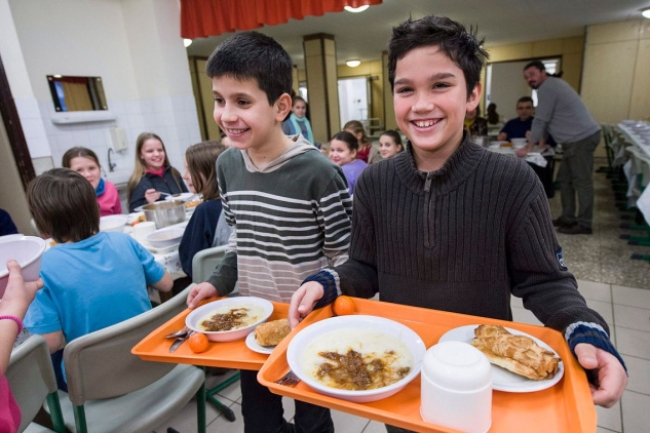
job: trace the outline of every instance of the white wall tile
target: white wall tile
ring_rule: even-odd
[[[28,146],[30,153],[31,158],[37,158],[51,156],[52,154],[49,143],[48,139],[44,136],[42,137],[32,138],[27,140]]]

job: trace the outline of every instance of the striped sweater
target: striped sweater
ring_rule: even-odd
[[[261,297],[276,302],[289,302],[292,295],[306,277],[328,266],[340,265],[346,261],[350,235],[351,199],[341,170],[299,135],[297,141],[287,152],[261,169],[254,166],[244,151],[230,149],[222,154],[217,161],[218,180],[227,223],[235,227],[225,258],[207,281],[217,288],[219,294],[224,295],[232,291],[237,281],[241,295]]]

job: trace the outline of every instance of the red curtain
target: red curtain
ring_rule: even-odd
[[[264,25],[276,25],[285,23],[291,18],[299,20],[307,16],[321,16],[328,12],[341,12],[345,6],[357,7],[365,5],[374,5],[381,4],[382,0],[181,0],[181,37],[191,39],[218,35],[239,30],[248,30],[258,28]]]

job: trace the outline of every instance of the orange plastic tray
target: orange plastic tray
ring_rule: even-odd
[[[174,340],[163,338],[167,334],[177,331],[185,326],[185,318],[192,311],[188,308],[152,332],[134,347],[131,352],[144,360],[153,361],[239,369],[258,371],[270,355],[261,354],[254,352],[247,347],[244,340],[228,342],[210,342],[208,350],[199,354],[191,351],[186,341],[174,352],[169,354],[169,348]],[[289,304],[273,302],[274,310],[269,320],[274,320],[287,317]],[[211,299],[205,302],[215,301]]]
[[[413,329],[423,340],[427,348],[435,344],[446,331],[459,326],[482,323],[502,325],[529,333],[546,342],[560,355],[565,367],[564,377],[555,386],[542,391],[527,393],[513,393],[494,391],[491,433],[524,431],[528,433],[595,432],[597,427],[597,417],[586,376],[584,372],[572,355],[561,333],[548,328],[485,318],[355,298],[356,314],[381,316],[401,323]],[[368,403],[355,403],[319,394],[301,382],[294,387],[283,386],[273,383],[283,376],[289,369],[286,359],[286,351],[291,338],[296,332],[308,325],[332,316],[331,306],[312,312],[274,351],[258,373],[258,381],[271,389],[274,393],[334,409],[419,432],[456,432],[450,429],[424,422],[419,414],[420,398],[420,376],[416,378],[400,392],[386,399]]]

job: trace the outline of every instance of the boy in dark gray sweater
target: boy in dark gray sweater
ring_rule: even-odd
[[[354,195],[352,236],[348,261],[343,265],[322,271],[306,279],[303,285],[293,296],[289,314],[293,326],[311,310],[318,299],[332,297],[333,292],[368,298],[377,292],[384,301],[512,321],[510,295],[523,298],[524,306],[546,325],[563,333],[572,351],[585,369],[592,370],[594,403],[609,407],[618,401],[627,382],[624,363],[609,340],[607,324],[599,314],[588,308],[563,260],[562,251],[555,236],[544,190],[533,171],[521,160],[489,152],[471,142],[463,128],[464,113],[478,106],[481,92],[480,73],[486,54],[478,40],[461,25],[446,18],[429,16],[415,21],[410,20],[395,28],[389,47],[389,80],[393,88],[395,113],[398,126],[408,137],[407,151],[393,158],[371,166],[360,176]]]

